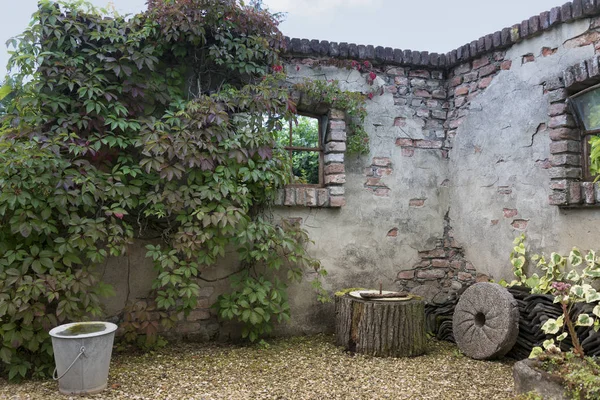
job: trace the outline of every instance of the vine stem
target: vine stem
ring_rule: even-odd
[[[564,317],[565,317],[565,324],[566,324],[572,339],[575,354],[582,358],[584,357],[584,351],[580,343],[576,332],[574,328],[573,323],[570,317],[566,303],[561,303]]]

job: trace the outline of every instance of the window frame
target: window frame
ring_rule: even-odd
[[[346,179],[345,158],[347,135],[345,121],[347,117],[344,111],[330,107],[318,102],[312,102],[311,99],[300,94],[296,104],[298,104],[297,115],[322,115],[321,146],[323,146],[323,186],[319,187],[303,185],[287,185],[279,190],[274,201],[274,206],[323,208],[340,209],[346,205],[345,188]]]
[[[326,132],[323,131],[327,126],[327,115],[321,115],[318,116],[313,114],[298,112],[296,116],[301,116],[316,119],[318,122],[318,141],[319,147],[315,148],[311,147],[293,146],[293,129],[294,122],[291,118],[288,122],[289,124],[289,142],[292,146],[284,146],[284,150],[288,151],[290,158],[290,162],[293,162],[293,154],[295,151],[308,152],[319,152],[319,164],[318,177],[319,181],[317,184],[305,183],[307,184],[299,183],[291,183],[285,186],[290,187],[308,187],[321,188],[325,187],[324,166],[325,162],[324,159],[325,147],[324,145]],[[292,179],[294,178],[293,171],[292,172]]]
[[[600,135],[600,128],[596,129],[586,129],[585,123],[581,114],[575,105],[575,99],[588,93],[596,90],[600,90],[600,84],[596,84],[579,91],[569,96],[566,101],[568,107],[571,113],[574,117],[579,129],[581,132],[581,166],[582,170],[581,177],[581,182],[591,182],[595,181],[596,175],[592,175],[590,169],[590,160],[589,158],[591,150],[591,146],[589,142],[590,136]]]

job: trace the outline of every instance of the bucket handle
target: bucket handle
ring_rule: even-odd
[[[57,368],[56,366],[53,372],[53,380],[59,380],[63,378],[69,371],[74,365],[77,360],[85,353],[85,348],[86,347],[82,346],[79,353],[64,373],[57,377],[56,375],[57,373]]]

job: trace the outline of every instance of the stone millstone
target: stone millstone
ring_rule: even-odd
[[[474,284],[465,291],[460,298],[455,310],[453,318],[453,333],[457,344],[462,352],[473,359],[491,359],[503,356],[515,345],[519,331],[519,315],[518,303],[508,291],[498,284],[484,282]]]

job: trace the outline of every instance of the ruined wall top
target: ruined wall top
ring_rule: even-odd
[[[600,15],[600,0],[575,0],[541,13],[512,26],[482,37],[445,54],[431,53],[424,51],[405,50],[379,46],[342,43],[286,37],[287,46],[286,55],[295,56],[313,56],[367,60],[377,63],[381,63],[441,69],[446,69],[478,57],[488,52],[505,49],[524,40],[540,34],[561,24]]]

